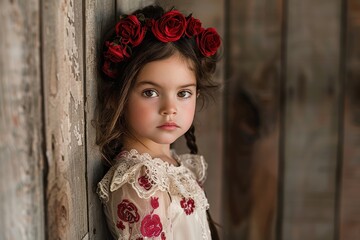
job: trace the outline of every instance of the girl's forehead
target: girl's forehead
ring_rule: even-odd
[[[196,76],[191,61],[183,57],[178,54],[176,54],[166,59],[155,61],[150,62],[144,65],[140,71],[136,79],[136,85],[148,82],[152,82],[160,84],[171,84],[169,83],[178,84],[189,84],[196,83]]]

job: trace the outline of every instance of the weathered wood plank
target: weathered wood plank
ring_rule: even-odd
[[[279,98],[281,62],[281,39],[282,1],[275,0],[271,1],[246,1],[230,0],[227,5],[228,25],[227,48],[226,91],[224,95],[226,104],[225,117],[226,130],[225,134],[224,189],[224,201],[222,205],[224,209],[224,224],[225,239],[249,239],[253,240],[276,239],[274,230],[276,213],[278,169],[279,127]]]
[[[117,14],[124,14],[122,13],[128,14],[142,7],[155,3],[155,0],[116,0],[117,4],[116,3],[117,9]]]
[[[287,5],[288,16],[287,20],[285,89],[286,93],[284,137],[284,156],[283,197],[282,240],[290,239],[294,240],[307,239],[329,240],[334,238],[335,234],[336,178],[338,132],[339,118],[340,83],[339,78],[341,4],[340,0],[324,0],[316,1],[306,0],[300,1],[288,0]]]
[[[97,100],[97,91],[98,81],[101,81],[98,70],[100,54],[102,54],[102,38],[112,22],[113,25],[115,21],[115,0],[109,0],[105,1],[101,0],[93,1],[87,0],[85,8],[85,17],[86,65],[86,102],[85,106],[86,116],[86,133],[87,139],[86,143],[87,159],[87,176],[88,186],[87,190],[88,198],[89,230],[88,239],[95,240],[99,240],[110,239],[102,206],[98,196],[96,192],[97,184],[105,174],[105,170],[101,160],[101,156],[95,142],[96,140],[96,130],[92,123],[95,117],[95,112]]]
[[[47,205],[47,239],[81,239],[88,233],[87,207],[85,149],[84,128],[84,105],[83,46],[83,8],[82,1],[46,1],[42,2],[43,50],[43,67],[46,129],[46,146],[48,170],[46,195]]]
[[[28,1],[0,1],[0,16],[1,20],[0,27],[0,117],[0,203],[0,239],[7,240],[23,239],[28,240],[43,240],[45,232],[43,198],[43,156],[42,145],[43,141],[42,126],[40,50],[39,0],[30,0]]]
[[[345,96],[344,123],[344,145],[343,152],[342,181],[340,201],[340,239],[345,240],[360,239],[360,154],[360,97],[360,38],[360,0],[347,0],[347,13],[346,44],[345,53],[346,51],[345,68]]]

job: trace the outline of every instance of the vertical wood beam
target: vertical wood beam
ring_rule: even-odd
[[[117,14],[124,14],[122,13],[128,14],[138,9],[146,6],[155,3],[155,0],[116,0],[117,4],[116,3],[117,9]]]
[[[342,76],[345,81],[345,89],[344,93],[345,97],[344,106],[344,123],[343,154],[341,186],[340,197],[340,229],[339,240],[345,240],[360,239],[360,151],[360,97],[360,36],[360,0],[345,0],[345,21],[346,25],[344,26],[345,40],[343,45],[345,54],[344,57],[345,75]]]
[[[38,240],[45,239],[43,196],[43,156],[42,109],[40,57],[40,4],[38,0],[30,0],[28,1],[0,1],[0,31],[1,35],[0,40],[0,164],[0,239],[13,240],[11,239]]]
[[[335,232],[336,180],[336,173],[338,150],[337,146],[339,138],[338,132],[339,120],[340,82],[339,78],[340,52],[341,0],[336,0],[304,1],[287,0],[287,34],[286,51],[285,98],[284,155],[283,198],[282,239],[286,240],[311,239],[327,240],[334,239]]]
[[[96,130],[91,122],[95,119],[95,111],[97,100],[97,90],[98,82],[102,80],[98,72],[99,66],[99,62],[102,52],[102,39],[105,33],[111,25],[115,23],[115,0],[95,0],[86,0],[85,5],[85,52],[86,66],[85,70],[86,94],[85,110],[86,116],[86,133],[87,139],[86,143],[87,161],[87,185],[89,224],[89,239],[94,240],[99,240],[110,239],[103,210],[99,197],[96,192],[97,188],[97,184],[105,174],[105,170],[101,160],[101,156],[96,142]]]
[[[228,0],[226,11],[227,20],[226,59],[225,109],[224,176],[224,201],[222,205],[224,210],[224,224],[225,239],[247,239],[251,240],[276,239],[274,230],[277,208],[278,158],[280,121],[279,117],[280,105],[280,75],[282,70],[281,61],[282,52],[281,45],[282,28],[281,24],[283,12],[281,0],[264,1],[258,0],[249,1],[243,0]]]
[[[48,170],[46,196],[47,203],[46,207],[47,213],[47,239],[83,239],[88,232],[86,170],[84,124],[84,86],[83,53],[84,49],[83,40],[83,1],[58,1],[42,0],[43,28],[43,64],[44,90],[46,133],[46,147]]]

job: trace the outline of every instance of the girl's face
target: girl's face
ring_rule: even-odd
[[[190,68],[191,64],[178,54],[176,54],[167,59],[150,62],[143,67],[139,73],[134,86],[130,92],[125,115],[128,129],[133,136],[142,143],[146,145],[159,144],[171,144],[188,130],[192,124],[195,112],[197,93],[195,73]]]

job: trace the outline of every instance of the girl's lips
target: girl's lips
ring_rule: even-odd
[[[173,130],[179,128],[179,127],[176,123],[168,122],[170,123],[166,123],[157,127],[158,128],[166,130]]]

